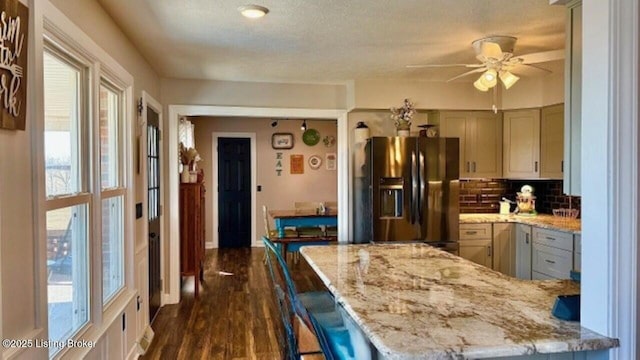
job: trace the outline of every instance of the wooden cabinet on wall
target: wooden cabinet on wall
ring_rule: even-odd
[[[502,178],[502,122],[500,114],[483,111],[442,111],[440,117],[441,137],[455,137],[460,139],[460,178]]]
[[[563,180],[564,162],[564,105],[560,104],[541,108],[540,126],[540,178]]]
[[[180,186],[180,202],[179,206],[180,222],[180,267],[182,276],[194,276],[195,287],[194,291],[196,296],[198,296],[199,290],[199,282],[203,276],[203,264],[205,252],[205,204],[204,200],[205,190],[203,183],[182,183]]]
[[[503,172],[505,178],[518,179],[526,179],[539,178],[540,172],[540,109],[533,109],[531,110],[524,110],[504,111],[504,118],[503,132],[504,140],[504,153]]]

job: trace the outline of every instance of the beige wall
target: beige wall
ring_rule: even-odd
[[[270,125],[273,119],[253,118],[193,117],[189,119],[195,124],[195,139],[196,147],[204,161],[198,164],[205,171],[207,217],[206,226],[207,242],[209,246],[213,245],[213,186],[212,132],[241,132],[256,133],[257,165],[257,185],[262,186],[262,191],[257,193],[256,212],[253,217],[257,232],[254,244],[259,244],[259,240],[263,233],[262,206],[266,205],[269,209],[288,209],[293,207],[295,201],[337,201],[337,171],[326,170],[324,159],[325,153],[337,153],[337,144],[331,147],[326,147],[321,140],[316,146],[308,146],[302,142],[301,120],[279,120],[278,126],[274,128]],[[290,150],[274,150],[271,146],[271,135],[276,132],[289,132],[294,134],[294,148]],[[308,127],[318,130],[322,138],[328,135],[333,136],[337,139],[337,128],[335,120],[312,120],[307,122]],[[305,161],[304,174],[296,175],[290,174],[289,158],[290,154],[303,154]],[[312,155],[320,155],[323,160],[322,168],[313,171],[308,165],[308,158]],[[278,177],[275,170],[276,160],[276,152],[283,152],[282,175]]]
[[[96,0],[51,0],[51,2],[90,37],[134,77],[134,100],[136,104],[142,95],[143,90],[160,102],[160,79],[148,62],[142,56],[135,47]],[[145,217],[136,221],[136,237],[135,241],[136,247],[144,246],[147,236],[144,232],[144,221]],[[143,202],[143,198],[146,187],[140,174],[135,174],[135,203]],[[135,114],[131,119],[137,119]]]
[[[505,110],[512,109],[518,109],[539,107],[557,104],[564,102],[564,77],[563,73],[553,73],[541,77],[533,78],[522,78],[518,83],[508,90],[503,91],[501,109]]]
[[[409,98],[415,103],[416,107],[421,109],[460,110],[491,110],[493,103],[493,91],[481,92],[475,89],[471,82],[431,82],[404,80],[361,80],[353,82],[353,109],[387,109],[393,106],[399,106],[404,98]],[[523,78],[509,90],[505,90],[499,83],[497,88],[496,101],[497,109],[512,109],[538,107],[556,104],[564,102],[564,78],[562,69],[550,74],[533,78]]]
[[[162,103],[169,105],[208,105],[231,106],[258,107],[303,108],[324,109],[346,109],[346,85],[318,84],[297,84],[218,81],[171,79],[162,79],[161,83]]]

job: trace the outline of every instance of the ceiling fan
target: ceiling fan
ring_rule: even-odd
[[[495,86],[499,77],[505,88],[508,89],[518,81],[519,77],[513,74],[512,70],[519,66],[526,66],[549,72],[548,70],[532,64],[564,59],[564,49],[513,56],[513,51],[517,38],[510,36],[491,36],[473,41],[472,45],[476,53],[476,58],[482,63],[478,64],[437,64],[415,65],[407,65],[406,68],[447,67],[464,67],[473,69],[447,80],[449,82],[465,76],[477,73],[482,73],[478,79],[474,82],[474,86],[481,91],[487,91]]]

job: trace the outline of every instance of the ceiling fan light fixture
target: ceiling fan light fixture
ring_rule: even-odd
[[[257,5],[251,4],[247,5],[241,6],[238,9],[243,16],[247,18],[254,19],[260,18],[266,15],[269,11],[269,9],[265,7]]]
[[[490,88],[494,87],[497,83],[497,74],[496,70],[492,69],[490,69],[483,73],[480,79],[480,81],[485,87]]]
[[[486,87],[482,82],[483,76],[482,74],[481,77],[473,83],[474,87],[480,91],[486,92],[490,88]]]
[[[498,74],[504,86],[507,90],[515,84],[519,79],[519,77],[508,71],[502,71]]]

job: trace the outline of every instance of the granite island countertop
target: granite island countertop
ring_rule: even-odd
[[[484,223],[505,222],[526,224],[554,230],[569,232],[576,234],[581,234],[581,219],[576,219],[564,218],[546,214],[540,214],[533,216],[524,216],[511,214],[509,215],[502,215],[495,213],[468,213],[466,214],[460,214],[460,224],[477,223]]]
[[[423,244],[367,244],[312,247],[303,247],[301,252],[311,266],[372,343],[386,359],[443,359],[480,358],[607,349],[618,346],[618,340],[605,337],[581,327],[579,323],[559,320],[550,315],[556,295],[579,293],[579,285],[567,280],[528,281],[512,278],[466,260]]]

